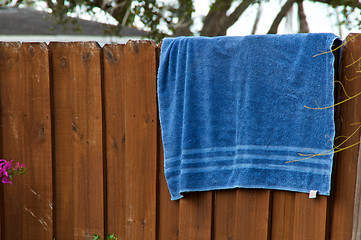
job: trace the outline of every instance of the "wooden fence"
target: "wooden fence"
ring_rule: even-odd
[[[331,197],[319,196],[315,199],[309,199],[308,194],[283,191],[244,189],[191,193],[179,201],[171,201],[163,174],[163,153],[158,119],[156,93],[156,75],[159,53],[159,48],[151,41],[131,41],[124,45],[105,45],[102,49],[95,43],[17,43],[0,43],[0,57],[1,157],[27,163],[28,173],[14,180],[14,185],[1,185],[0,210],[0,240],[73,240],[91,239],[94,233],[101,234],[114,233],[122,240],[189,240],[194,239],[205,240],[272,239],[276,240],[319,239],[349,240],[360,233],[360,181],[357,177],[359,145],[339,153],[335,162]],[[361,64],[361,36],[351,34],[342,54],[340,76],[349,97],[361,92],[360,76]],[[337,107],[338,134],[343,137],[352,134],[358,126],[349,124],[361,122],[361,101],[359,96]],[[350,140],[348,145],[358,142],[361,135],[357,132]],[[343,90],[339,87],[339,101],[347,98]]]

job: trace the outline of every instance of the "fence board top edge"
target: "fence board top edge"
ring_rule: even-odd
[[[347,38],[343,41],[347,43],[346,44],[349,42],[353,42],[358,41],[359,36],[360,38],[361,33],[350,33],[345,37]]]
[[[101,48],[98,42],[94,41],[83,41],[65,42],[52,41],[47,45],[50,47],[60,47],[64,46],[69,47],[79,47],[88,48],[101,49]]]
[[[43,52],[48,52],[49,50],[49,49],[48,45],[44,42],[25,42],[21,43],[21,44],[19,48],[21,49],[24,48],[35,49],[33,48],[38,49],[39,49]]]
[[[0,41],[0,46],[3,47],[20,47],[21,43],[22,42],[17,41],[9,42],[4,41]]]
[[[155,48],[157,47],[156,43],[152,40],[133,40],[131,39],[127,41],[126,45],[139,45],[137,46],[142,45],[149,45],[154,47]]]

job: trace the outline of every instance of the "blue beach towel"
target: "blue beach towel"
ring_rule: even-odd
[[[317,190],[320,195],[329,195],[333,153],[334,123],[334,111],[332,107],[324,110],[316,110],[311,108],[333,106],[334,57],[332,53],[315,56],[320,53],[330,51],[337,35],[322,33],[318,34],[262,35],[239,37],[191,37],[165,38],[162,44],[158,77],[158,91],[159,111],[165,158],[164,162],[165,174],[172,200],[181,199],[184,192],[239,188],[255,188],[276,189],[303,192]]]

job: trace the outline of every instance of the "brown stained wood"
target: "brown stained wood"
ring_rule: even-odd
[[[0,240],[3,240],[4,238],[4,217],[3,200],[3,187],[4,186],[0,185]]]
[[[49,50],[45,44],[41,43],[36,44],[0,43],[0,83],[2,135],[2,157],[8,160],[14,159],[13,165],[19,161],[27,164],[28,174],[13,179],[13,185],[4,185],[4,239],[51,239],[53,235],[53,205],[52,160],[51,126],[50,97]]]
[[[125,216],[126,188],[126,181],[125,177],[126,173],[125,164],[125,148],[126,144],[125,125],[126,81],[124,49],[125,45],[105,45],[103,49],[104,73],[104,89],[105,111],[106,133],[107,173],[107,229],[108,233],[114,234],[121,239],[125,239],[125,228],[126,220]]]
[[[270,239],[269,237],[270,231],[272,198],[271,194],[272,194],[271,190],[247,189],[236,189],[236,212],[235,227],[236,231],[234,239],[241,240],[245,239],[260,240]]]
[[[140,239],[155,240],[156,236],[156,200],[157,190],[156,186],[157,180],[157,115],[156,88],[156,45],[150,41],[130,41],[125,46],[124,53],[126,90],[125,95],[125,167],[126,171],[125,176],[126,182],[125,239],[134,240]]]
[[[101,50],[96,43],[51,43],[52,56],[54,112],[55,170],[56,195],[55,208],[56,212],[55,216],[56,224],[55,228],[56,234],[56,239],[89,239],[93,233],[104,235],[103,165],[102,108],[101,57]]]
[[[357,174],[356,185],[355,191],[354,206],[353,221],[352,236],[352,240],[356,240],[361,239],[361,174]],[[359,149],[357,172],[360,173],[361,171],[361,149]]]
[[[271,239],[284,240],[293,240],[293,233],[294,223],[293,223],[295,207],[295,193],[288,191],[282,191],[274,190],[272,196],[273,197],[272,204],[272,222]]]
[[[179,239],[179,201],[171,201],[170,199],[171,197],[168,188],[166,180],[164,174],[164,155],[161,135],[160,128],[158,128],[158,163],[158,197],[157,204],[158,202],[157,211],[158,218],[157,223],[157,240],[175,240]]]
[[[214,206],[213,227],[213,231],[212,235],[214,239],[221,240],[226,240],[235,239],[235,234],[236,230],[235,228],[236,206],[236,190],[232,189],[228,190],[220,190],[214,192]]]
[[[359,145],[353,147],[338,153],[334,174],[335,174],[332,198],[332,206],[331,235],[331,239],[336,240],[345,240],[351,239],[353,222],[353,209],[355,192],[355,188],[357,172],[357,162],[359,149]],[[360,73],[361,67],[360,59],[361,55],[361,35],[351,34],[346,38],[347,44],[342,48],[341,75],[341,80],[349,96],[353,96],[361,92],[361,83],[360,85],[361,75]],[[360,124],[361,120],[361,97],[359,96],[340,105],[340,115],[339,117],[340,125],[341,123],[339,136],[350,136],[357,128]],[[360,138],[360,130],[349,140],[341,147],[346,147],[358,142]],[[340,101],[347,98],[342,91]],[[340,138],[341,142],[346,138]]]
[[[210,190],[206,192],[192,192],[184,195],[184,198],[180,199],[179,216],[179,240],[211,240],[212,228],[212,207],[213,194]]]
[[[307,240],[305,239],[313,240],[326,239],[327,233],[327,200],[328,200],[326,196],[319,196],[315,199],[310,199],[309,194],[305,193],[295,193],[295,207],[294,211],[293,232],[293,240]]]

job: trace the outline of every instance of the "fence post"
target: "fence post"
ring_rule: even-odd
[[[360,74],[361,66],[361,38],[360,34],[349,34],[346,39],[347,43],[343,46],[341,51],[340,80],[342,82],[344,89],[340,86],[340,92],[338,102],[349,99],[338,107],[339,109],[338,119],[336,119],[340,124],[338,144],[342,143],[346,138],[343,136],[351,136],[354,132],[354,135],[339,148],[355,145],[355,146],[339,152],[334,163],[334,185],[332,191],[332,215],[330,232],[330,239],[338,240],[351,239],[352,235],[354,207],[355,191],[357,172],[357,168],[359,152],[359,144],[357,144],[360,138],[360,131],[358,130],[361,120],[361,104],[360,97],[351,98],[361,92]]]

